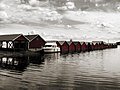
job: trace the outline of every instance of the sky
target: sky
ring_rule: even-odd
[[[50,3],[46,2],[42,2],[44,1],[38,3],[38,1],[31,1],[30,4],[20,4],[22,3],[18,0],[2,0],[0,3],[0,34],[11,34],[15,33],[30,34],[40,34],[44,39],[49,40],[70,40],[70,39],[82,41],[82,40],[86,41],[97,40],[102,40],[114,42],[115,41],[119,41],[120,37],[120,30],[119,32],[120,26],[120,20],[119,5],[118,3],[113,5],[112,7],[110,3],[104,4],[98,4],[98,5],[94,7],[90,5],[90,7],[88,4],[84,4],[84,5],[88,5],[88,7],[83,9],[80,9],[84,7],[82,7],[78,8],[74,2],[70,2],[73,3],[68,5],[66,4],[65,4],[61,6],[55,7],[48,4]],[[116,1],[118,0],[114,0],[114,2]],[[113,0],[109,0],[111,1]]]

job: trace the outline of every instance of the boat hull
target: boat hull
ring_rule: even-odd
[[[44,51],[43,49],[44,53],[59,53],[60,51],[60,49],[44,49]]]

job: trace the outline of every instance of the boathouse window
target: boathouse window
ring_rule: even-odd
[[[7,48],[7,43],[5,42],[2,43],[2,48]]]
[[[2,63],[6,63],[7,59],[8,58],[2,58]]]
[[[8,45],[9,48],[13,48],[13,43],[10,41]]]

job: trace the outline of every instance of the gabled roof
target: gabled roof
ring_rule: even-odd
[[[75,44],[73,42],[69,41],[67,41],[68,45],[71,45],[72,43]]]
[[[105,42],[101,41],[92,41],[92,43],[93,43],[96,44],[94,43],[100,44]]]
[[[85,42],[86,45],[92,45],[92,42]]]
[[[68,44],[66,41],[56,41],[61,45],[62,45],[66,42]]]
[[[26,36],[29,40],[30,41],[31,41],[39,35],[25,35],[25,38]]]
[[[79,44],[81,45],[79,41],[72,42],[76,45]]]
[[[85,44],[86,45],[90,45],[88,44],[92,45],[92,42],[80,42],[81,45]]]
[[[86,42],[80,42],[81,45],[85,43]]]
[[[97,43],[93,43],[90,45],[95,45]]]
[[[44,39],[40,37],[41,36],[37,34],[35,35],[25,35],[26,39],[27,37],[29,41],[31,41],[35,39],[35,38],[39,36],[43,41]]]
[[[23,34],[10,34],[6,35],[0,35],[0,41],[13,41],[22,35]]]

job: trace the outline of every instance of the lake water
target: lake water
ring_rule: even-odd
[[[46,54],[42,57],[38,56],[20,57],[10,58],[12,57],[2,57],[0,60],[0,90],[120,90],[120,47],[116,48],[118,49],[108,49],[104,50],[81,53],[73,54],[67,54],[63,55],[57,54]]]

